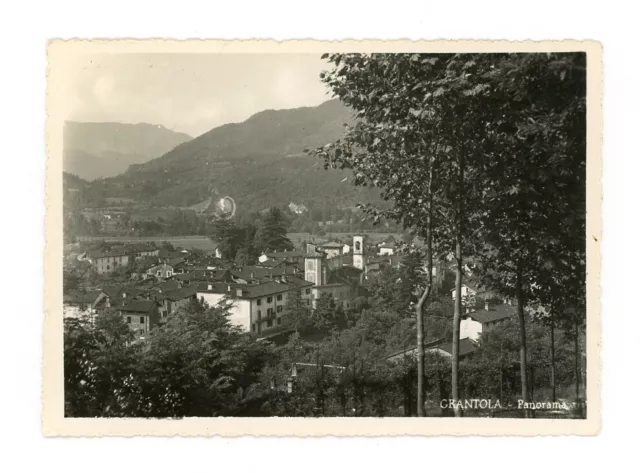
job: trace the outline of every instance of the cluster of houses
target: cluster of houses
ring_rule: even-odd
[[[294,295],[301,298],[303,305],[312,311],[323,294],[329,294],[344,310],[360,310],[366,302],[368,296],[362,285],[363,279],[386,266],[398,266],[401,260],[390,245],[384,252],[365,257],[364,236],[355,236],[351,245],[335,242],[320,244],[307,244],[304,249],[278,252],[266,252],[253,264],[242,265],[221,259],[217,250],[207,254],[156,246],[152,243],[118,244],[81,253],[77,259],[93,266],[99,274],[108,274],[123,267],[128,267],[132,279],[125,284],[106,286],[90,291],[64,295],[64,315],[70,318],[84,313],[94,318],[106,310],[116,310],[142,339],[158,323],[193,300],[200,300],[214,306],[224,300],[229,301],[231,322],[249,332],[264,336],[286,330],[285,315],[288,300]]]
[[[303,306],[312,312],[322,294],[329,294],[344,310],[359,310],[367,303],[367,294],[362,284],[364,280],[387,267],[399,268],[402,260],[391,243],[365,248],[365,237],[355,235],[350,245],[339,242],[317,244],[307,243],[304,249],[263,253],[254,264],[241,265],[223,260],[217,250],[207,253],[156,246],[152,243],[118,245],[82,253],[78,259],[92,265],[99,274],[107,274],[125,266],[130,268],[131,280],[123,284],[106,285],[89,291],[64,295],[64,317],[76,317],[83,313],[94,319],[106,310],[116,311],[141,339],[167,317],[194,301],[204,301],[212,307],[224,301],[228,302],[230,322],[260,337],[268,337],[288,330],[285,316],[289,299],[298,296]],[[466,284],[462,289],[464,298],[469,302],[461,324],[461,358],[475,352],[478,337],[514,315],[514,307],[509,304],[490,304],[491,295]],[[427,344],[427,350],[446,356],[451,353],[451,342],[436,340]],[[434,268],[434,283],[440,287],[444,279],[445,268]],[[415,354],[415,347],[388,355],[390,360]]]

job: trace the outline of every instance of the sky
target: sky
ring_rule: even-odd
[[[78,57],[70,66],[65,87],[66,121],[93,122],[151,123],[195,137],[223,124],[243,121],[259,111],[270,109],[283,109],[317,105],[331,98],[325,85],[320,82],[319,73],[329,65],[317,55],[271,54],[254,55],[246,54],[104,54]]]

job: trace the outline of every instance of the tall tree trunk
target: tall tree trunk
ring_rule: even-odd
[[[522,399],[526,404],[530,401],[528,385],[527,366],[526,328],[525,324],[524,305],[524,296],[522,286],[522,262],[518,261],[516,281],[517,312],[519,325],[520,345],[520,361],[521,383]],[[529,417],[528,413],[525,409],[525,416]]]
[[[459,159],[458,193],[458,202],[455,243],[456,245],[456,252],[455,256],[457,264],[456,271],[456,297],[454,305],[453,327],[452,340],[452,384],[451,388],[454,407],[454,412],[456,417],[462,417],[462,411],[458,408],[459,392],[459,352],[460,324],[462,312],[462,293],[461,295],[463,263],[462,254],[462,245],[464,202],[464,173],[465,167],[464,150]]]
[[[500,342],[500,359],[499,357],[500,363],[500,395],[499,400],[502,405],[503,399],[503,383],[504,385],[503,376],[503,357],[502,346],[502,342]]]
[[[456,255],[457,263],[455,287],[456,295],[454,307],[452,343],[452,363],[451,394],[454,405],[454,412],[456,417],[461,417],[462,414],[456,403],[459,399],[459,382],[458,378],[459,372],[459,350],[460,324],[462,308],[462,299],[461,295],[462,279],[462,262],[460,236],[459,233],[456,237]]]
[[[550,323],[550,332],[551,370],[551,380],[552,398],[552,402],[556,402],[556,395],[557,397],[556,388],[556,374],[555,351],[555,316],[553,312],[551,312]]]
[[[431,160],[427,185],[427,211],[426,234],[426,250],[427,270],[428,274],[425,288],[416,306],[417,349],[417,417],[425,417],[424,407],[425,377],[425,364],[424,343],[425,335],[424,306],[430,295],[432,290],[433,257],[432,244],[432,194],[433,160]]]
[[[428,295],[429,289],[426,287],[416,307],[417,346],[417,417],[424,417],[424,381],[425,365],[424,361],[425,357],[424,350],[424,330],[423,307]]]

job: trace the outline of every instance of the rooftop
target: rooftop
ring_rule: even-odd
[[[296,276],[287,276],[286,280],[288,284],[293,285],[291,286],[304,287],[313,286],[313,283]]]
[[[293,267],[282,266],[267,268],[259,266],[245,266],[237,269],[232,269],[231,273],[234,277],[245,280],[267,280],[276,277],[292,274],[294,271]]]
[[[207,292],[219,294],[227,294],[233,297],[245,299],[252,299],[287,292],[293,289],[295,286],[284,283],[270,281],[258,284],[235,284],[199,282],[197,291],[202,292]],[[242,295],[238,296],[237,292],[238,288],[242,291]],[[207,288],[211,285],[211,289]]]
[[[101,293],[102,291],[98,290],[90,291],[72,294],[65,295],[63,299],[65,302],[74,303],[93,303]]]
[[[477,345],[473,341],[468,338],[464,338],[459,340],[459,355],[461,358],[470,354],[477,350]],[[432,349],[440,349],[446,352],[450,355],[453,355],[452,341],[448,341],[429,348]]]
[[[117,309],[125,312],[142,313],[147,313],[157,307],[158,303],[152,300],[132,300],[127,302]]]
[[[439,349],[444,351],[450,355],[453,353],[451,340],[447,341],[443,338],[429,341],[424,344],[425,351],[435,350]],[[468,338],[464,338],[459,340],[459,355],[461,358],[470,354],[477,350],[477,346],[473,341]],[[398,350],[384,357],[384,359],[389,359],[403,354],[412,355],[416,354],[417,346],[412,346],[401,350]]]
[[[489,323],[510,318],[516,315],[516,310],[514,306],[502,304],[492,307],[490,307],[488,311],[483,309],[475,311],[465,315],[465,316],[482,323]]]
[[[117,250],[107,251],[96,250],[88,252],[89,257],[93,259],[105,258],[114,257],[120,257],[127,256],[127,252],[124,250]]]
[[[186,299],[196,295],[198,288],[198,283],[193,285],[171,291],[165,294],[164,297],[172,301],[178,301]]]
[[[180,283],[179,282],[174,280],[170,280],[170,281],[163,282],[152,287],[155,289],[157,289],[163,292],[167,292],[176,290],[181,288],[182,287]]]
[[[302,257],[306,255],[306,252],[293,250],[292,251],[270,252],[265,253],[265,255],[269,258],[277,258],[298,257]]]

